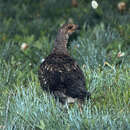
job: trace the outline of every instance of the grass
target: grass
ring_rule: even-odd
[[[126,9],[122,12],[117,9],[118,0],[114,1],[110,0],[98,1],[99,7],[94,10],[91,6],[91,2],[87,2],[86,0],[78,1],[78,7],[74,8],[71,4],[71,0],[62,1],[55,0],[39,1],[39,2],[27,0],[11,1],[1,1],[0,2],[1,7],[0,10],[0,68],[0,129],[11,130],[86,130],[84,129],[91,130],[130,130],[130,51],[130,36],[129,11],[128,7],[129,1],[125,0],[126,4]],[[73,21],[82,27],[77,36],[72,37],[70,40],[69,52],[71,56],[75,58],[83,71],[86,79],[86,87],[92,95],[91,99],[85,102],[82,112],[79,109],[78,104],[68,105],[63,106],[58,102],[55,101],[52,95],[47,94],[41,89],[38,78],[37,72],[42,59],[46,57],[50,52],[52,48],[57,29],[62,24],[69,21]],[[25,50],[21,50],[21,46],[24,42],[28,44],[28,48]],[[119,53],[123,54],[122,56],[118,56]]]
[[[83,108],[83,112],[81,114],[76,103],[71,109],[67,105],[63,107],[59,103],[54,101],[53,97],[47,95],[43,93],[41,89],[37,91],[37,87],[39,87],[38,82],[36,75],[32,74],[32,78],[27,83],[28,85],[26,89],[24,86],[16,86],[16,92],[10,91],[2,115],[4,118],[3,122],[7,129],[63,129],[86,129],[84,128],[91,129],[129,129],[129,116],[130,118],[128,104],[129,100],[128,93],[128,85],[127,78],[121,79],[116,79],[117,75],[121,74],[121,70],[114,74],[110,74],[103,79],[107,79],[107,82],[96,80],[90,86],[96,90],[90,89],[91,93],[93,90],[92,98],[88,103],[87,100]],[[92,72],[91,76],[96,79],[102,79],[103,75],[111,71],[107,70],[98,76],[92,74],[96,72]],[[96,88],[95,86],[93,87],[93,84],[96,84]]]
[[[37,70],[39,66],[40,60],[36,65],[33,58],[31,58],[31,53],[21,51],[19,43],[10,42],[5,44],[1,44],[1,48],[0,52],[1,56],[0,68],[1,66],[0,75],[1,75],[0,80],[1,89],[0,110],[0,117],[1,127],[9,130],[16,129],[36,129],[40,130],[47,129],[64,129],[68,130],[75,129],[121,129],[130,129],[129,97],[130,97],[129,93],[130,89],[129,86],[130,82],[129,75],[129,64],[123,64],[119,66],[107,66],[102,65],[94,67],[88,64],[87,65],[87,60],[81,68],[84,72],[86,78],[87,88],[91,92],[92,96],[91,100],[85,102],[82,113],[80,112],[77,103],[70,107],[69,105],[63,106],[54,100],[53,96],[44,93],[40,87],[39,82],[37,76]],[[41,52],[37,50],[40,56]],[[75,49],[73,53],[76,51]],[[27,57],[30,56],[30,58]]]

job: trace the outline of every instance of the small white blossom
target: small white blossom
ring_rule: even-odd
[[[91,5],[93,9],[95,9],[99,6],[98,5],[97,1],[93,0],[92,0]]]
[[[120,51],[117,55],[117,57],[122,57],[126,54],[125,53]]]
[[[119,11],[124,11],[126,8],[126,3],[124,2],[119,2],[117,6]]]
[[[68,21],[68,23],[74,23],[73,19],[71,18],[69,18]]]
[[[21,50],[26,50],[28,47],[27,43],[22,43],[21,48]]]
[[[32,66],[32,63],[29,63],[29,66]]]

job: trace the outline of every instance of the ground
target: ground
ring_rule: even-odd
[[[41,1],[37,2],[33,1],[19,0],[19,2],[11,1],[1,1],[0,4],[2,8],[0,8],[0,23],[1,27],[0,32],[0,97],[0,128],[11,129],[58,129],[65,129],[69,130],[74,129],[108,129],[117,130],[115,129],[125,130],[130,129],[130,120],[129,97],[130,97],[129,90],[130,78],[129,49],[129,33],[130,35],[129,12],[128,6],[129,1],[126,0],[126,9],[122,11],[117,9],[118,0],[113,2],[112,0],[109,1],[105,0],[101,2],[98,2],[98,8],[94,10],[91,6],[91,2],[87,3],[83,0],[79,2],[77,7],[72,7],[70,1],[68,0],[63,4],[62,0],[60,2],[56,0]],[[39,66],[44,59],[51,51],[57,30],[61,25],[69,21],[70,21],[80,25],[81,29],[78,34],[70,39],[69,48],[69,53],[79,64],[85,75],[86,83],[86,87],[92,95],[91,100],[85,102],[82,113],[79,110],[77,104],[69,106],[63,106],[56,102],[53,97],[44,93],[40,86],[37,73]],[[21,45],[26,43],[28,47],[24,49],[21,49]]]

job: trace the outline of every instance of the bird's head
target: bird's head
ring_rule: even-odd
[[[78,25],[74,24],[64,24],[59,30],[59,32],[64,34],[65,36],[66,34],[66,38],[67,38],[76,31],[79,27]]]
[[[67,45],[70,34],[71,35],[78,29],[78,25],[74,24],[64,24],[59,30],[57,35],[56,38],[54,45],[54,47],[53,52],[56,53],[64,53],[65,54],[66,53],[67,55]]]

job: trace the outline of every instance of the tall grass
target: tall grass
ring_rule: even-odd
[[[30,0],[9,1],[1,0],[0,3],[0,129],[15,130],[82,130],[86,129],[97,130],[129,130],[130,128],[130,59],[130,49],[129,42],[130,44],[129,36],[130,32],[129,15],[129,11],[128,7],[129,1],[125,0],[126,4],[126,7],[124,11],[119,11],[117,8],[118,0],[114,1],[111,0],[97,1],[99,5],[97,9],[93,9],[91,6],[91,2],[86,0],[78,1],[78,7],[74,8],[70,0],[65,1],[61,0],[34,1]],[[86,79],[86,88],[92,95],[90,100],[85,102],[81,111],[77,103],[70,105],[62,105],[54,99],[52,95],[46,93],[41,89],[38,78],[37,72],[41,62],[51,51],[58,27],[69,21],[71,21],[81,26],[81,31],[76,35],[79,37],[71,37],[69,47],[69,53],[78,63],[83,71]],[[21,50],[22,43],[26,43],[29,47],[25,50]]]
[[[130,128],[129,97],[129,93],[130,89],[129,86],[130,82],[129,75],[129,64],[124,64],[120,66],[104,66],[103,64],[99,65],[97,64],[94,68],[85,60],[79,59],[84,63],[83,67],[81,64],[81,67],[84,72],[86,79],[87,89],[91,92],[92,96],[90,100],[85,102],[82,112],[79,110],[78,103],[71,106],[66,105],[64,106],[54,100],[53,96],[46,94],[41,88],[37,76],[37,70],[39,66],[40,60],[36,65],[33,59],[28,58],[28,56],[31,56],[31,53],[26,53],[21,51],[19,45],[12,42],[8,42],[5,46],[2,44],[0,53],[2,54],[0,65],[1,68],[0,73],[2,75],[0,78],[0,86],[1,95],[0,104],[0,116],[1,128],[10,129],[8,130],[19,129],[54,129],[68,129],[66,130],[77,129],[128,129]],[[88,55],[88,58],[92,62],[97,60],[95,56],[94,51],[93,53],[94,55]],[[79,44],[82,44],[82,40],[79,40]],[[37,54],[42,52],[37,50]],[[86,58],[85,54],[81,57]],[[86,48],[81,47],[80,46],[81,50]],[[96,48],[92,50],[97,51]],[[11,46],[7,48],[6,46]],[[93,57],[93,60],[90,59]],[[76,50],[78,54],[78,50]],[[103,57],[107,55],[103,55]],[[35,55],[35,53],[32,54]],[[32,63],[32,65],[29,64]]]

